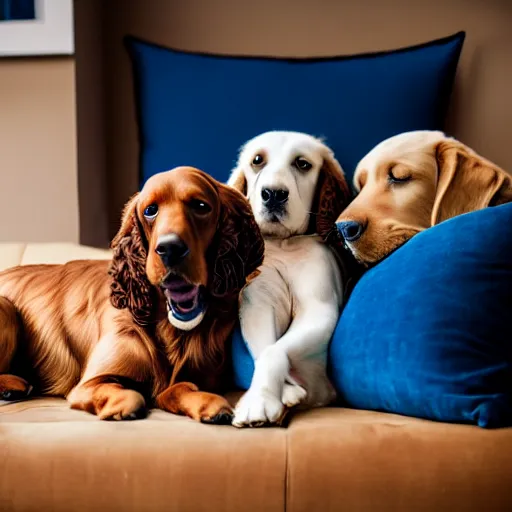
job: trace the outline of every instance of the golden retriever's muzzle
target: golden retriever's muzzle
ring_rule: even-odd
[[[418,232],[418,230],[408,229],[398,229],[394,230],[384,229],[374,226],[369,233],[368,226],[363,226],[362,230],[356,226],[345,227],[345,231],[349,231],[344,236],[340,230],[340,227],[337,226],[345,248],[352,253],[357,262],[367,268],[372,267],[387,257],[404,244]]]

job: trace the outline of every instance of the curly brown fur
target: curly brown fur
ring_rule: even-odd
[[[147,254],[137,223],[134,222],[131,232],[120,240],[113,248],[113,257],[109,270],[109,274],[112,278],[111,291],[111,299],[113,306],[119,309],[129,308],[134,320],[138,325],[146,326],[155,321],[155,306],[158,299],[156,291],[147,278],[145,271],[145,266]]]
[[[258,233],[259,229],[257,225],[247,202],[239,192],[226,188],[222,188],[220,195],[222,202],[222,211],[219,229],[211,250],[216,253],[211,274],[211,295],[216,298],[222,298],[227,296],[238,297],[239,292],[246,282],[247,276],[254,272],[263,260],[264,242],[262,237],[254,238],[254,233]]]

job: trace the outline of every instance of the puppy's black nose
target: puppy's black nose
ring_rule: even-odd
[[[155,251],[160,257],[162,261],[167,268],[173,267],[182,262],[189,252],[189,248],[187,246],[179,236],[175,234],[167,234],[159,237]]]
[[[339,232],[347,242],[352,242],[358,240],[364,232],[365,226],[359,222],[353,221],[344,221],[336,223],[337,228]]]
[[[261,196],[263,201],[263,205],[269,209],[281,207],[288,201],[289,191],[285,189],[277,189],[263,188],[261,192]]]

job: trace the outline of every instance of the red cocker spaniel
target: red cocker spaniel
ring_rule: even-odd
[[[225,377],[225,345],[237,319],[239,292],[263,260],[264,244],[248,203],[241,193],[221,184],[197,169],[182,167],[152,177],[126,205],[120,230],[112,242],[113,261],[75,261],[62,265],[42,265],[20,266],[0,273],[0,399],[23,399],[33,390],[39,394],[65,396],[73,408],[95,413],[102,419],[133,419],[145,416],[147,408],[154,407],[209,423],[229,423],[232,415],[231,407],[223,397],[212,393],[221,391]]]

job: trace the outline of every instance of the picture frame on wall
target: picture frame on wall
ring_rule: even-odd
[[[0,57],[59,55],[70,55],[74,53],[73,4],[73,0],[0,0]]]

